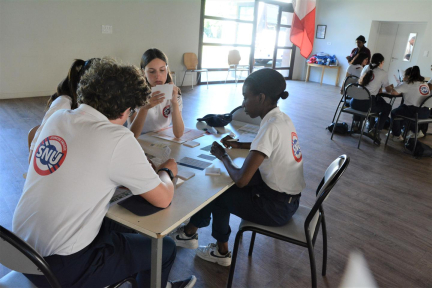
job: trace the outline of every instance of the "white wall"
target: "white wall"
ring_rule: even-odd
[[[351,51],[355,46],[355,39],[360,35],[364,35],[369,44],[369,38],[377,37],[374,33],[370,34],[371,27],[378,28],[376,21],[415,22],[426,22],[427,26],[424,41],[417,51],[420,52],[417,63],[411,63],[419,66],[424,76],[431,77],[432,44],[431,40],[432,28],[432,1],[428,0],[406,0],[402,1],[398,0],[363,0],[359,1],[349,0],[317,0],[317,9],[316,24],[327,25],[326,39],[315,39],[313,53],[320,52],[324,52],[336,55],[342,66],[341,70],[345,71],[348,65],[345,57],[349,55]],[[327,84],[334,84],[336,71],[330,69],[326,71],[323,82]],[[320,82],[320,69],[311,69],[310,81]],[[345,72],[341,72],[339,85],[341,85],[344,78]],[[430,51],[427,57],[423,56],[424,51]],[[326,43],[331,41],[331,46]]]
[[[201,0],[167,0],[107,1],[99,0],[81,1],[77,0],[57,1],[36,0],[32,1],[10,1],[0,0],[0,99],[48,95],[54,92],[58,84],[66,75],[72,61],[76,58],[88,59],[94,57],[112,56],[127,63],[138,65],[143,52],[149,48],[155,47],[164,51],[168,56],[171,69],[177,72],[177,84],[182,79],[184,69],[182,57],[184,52],[193,52],[198,53]],[[101,25],[113,25],[113,34],[102,34]],[[191,83],[190,76],[186,76],[185,83]]]

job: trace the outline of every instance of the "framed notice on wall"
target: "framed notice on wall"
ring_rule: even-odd
[[[327,26],[325,25],[317,25],[316,36],[317,39],[325,39],[326,29]]]

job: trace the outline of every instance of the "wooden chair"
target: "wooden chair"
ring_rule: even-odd
[[[183,58],[184,65],[186,66],[186,71],[185,71],[181,86],[183,86],[184,79],[187,72],[191,72],[191,73],[195,72],[197,73],[206,72],[207,78],[207,89],[208,87],[208,70],[206,69],[197,69],[198,63],[198,59],[196,54],[194,53],[184,53]],[[193,77],[191,77],[192,88],[193,90]]]
[[[323,203],[328,197],[332,189],[346,170],[348,166],[350,159],[347,155],[341,155],[331,163],[326,170],[323,178],[316,191],[316,201],[312,208],[300,205],[298,209],[291,219],[285,226],[275,227],[260,225],[242,219],[235,241],[230,271],[227,286],[231,288],[234,274],[239,243],[240,239],[244,232],[252,230],[252,234],[249,251],[249,256],[252,256],[256,233],[308,248],[311,269],[312,283],[312,287],[317,287],[316,273],[316,269],[314,253],[314,247],[320,225],[322,226],[323,248],[323,256],[322,275],[326,276],[327,248],[327,238],[325,217],[324,216]]]
[[[238,50],[230,50],[228,56],[228,64],[229,66],[225,83],[227,82],[227,79],[231,70],[235,72],[235,83],[237,87],[237,71],[240,71],[240,78],[241,76],[243,71],[246,71],[249,76],[249,69],[248,65],[239,65],[240,59],[241,61],[241,56]]]
[[[32,247],[13,233],[0,225],[0,263],[12,270],[14,270],[0,279],[0,288],[7,287],[29,287],[33,288],[37,287],[21,273],[45,276],[49,284],[54,288],[61,288],[57,278],[51,270],[50,266],[40,254]],[[126,282],[129,282],[132,286],[132,288],[136,288],[137,284],[135,278],[128,278],[110,286],[107,288],[117,288]]]

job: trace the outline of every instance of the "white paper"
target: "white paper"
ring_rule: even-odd
[[[154,93],[152,92],[160,91],[160,92],[165,94],[165,99],[171,99],[172,97],[173,92],[173,88],[174,84],[165,84],[163,85],[157,85],[151,88],[151,92]]]

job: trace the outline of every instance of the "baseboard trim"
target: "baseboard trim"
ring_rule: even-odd
[[[29,92],[22,92],[4,93],[0,93],[0,99],[7,99],[26,98],[35,97],[48,96],[52,95],[55,91],[49,90],[51,91],[43,91],[33,92],[35,91]]]

